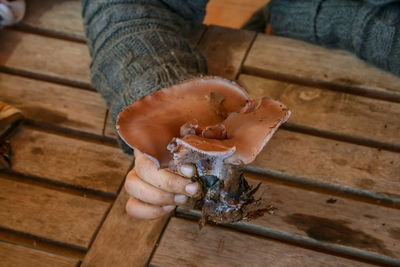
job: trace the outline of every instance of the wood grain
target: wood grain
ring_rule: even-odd
[[[54,266],[61,267],[71,267],[78,266],[79,260],[60,255],[48,253],[43,251],[38,250],[12,244],[3,242],[0,241],[0,257],[1,259],[0,266],[14,267],[18,267],[22,266],[27,267],[35,267],[39,266],[46,267],[50,267]]]
[[[208,61],[208,71],[210,75],[216,75],[234,80],[239,72],[246,53],[255,37],[255,33],[248,31],[239,31],[227,28],[214,26],[209,26],[199,43],[199,47],[206,57]]]
[[[41,187],[10,180],[8,180],[13,178],[9,175],[0,173],[0,227],[16,231],[65,244],[85,250],[87,249],[110,204],[100,201],[69,194]]]
[[[90,68],[89,70],[90,58],[88,48],[86,44],[73,42],[22,32],[11,30],[4,30],[0,32],[0,66],[21,72],[27,75],[33,75],[36,77],[49,79],[86,87],[91,87],[90,82]]]
[[[387,99],[400,102],[400,78],[387,72],[379,70],[372,66],[368,65],[348,52],[340,50],[332,50],[288,38],[259,34],[256,39],[244,63],[243,72],[249,74],[266,77],[289,80],[309,84],[319,84],[353,92],[364,95],[379,97],[383,99]]]
[[[21,25],[25,29],[48,33],[56,34],[80,40],[85,40],[83,25],[81,14],[81,6],[80,1],[74,0],[60,0],[56,1],[50,0],[29,0],[27,5],[26,14]]]
[[[271,80],[243,74],[239,78],[239,82],[249,93],[251,97],[256,99],[264,97],[270,97],[278,100],[282,102],[291,109],[292,114],[288,122],[296,124],[333,132],[341,134],[346,134],[378,141],[393,143],[400,146],[400,104],[396,103],[338,92],[312,87],[303,86],[289,83]]]
[[[25,117],[38,123],[43,123],[47,125],[61,127],[95,134],[101,136],[106,111],[105,102],[98,93],[67,86],[60,85],[17,76],[0,73],[0,99],[4,102],[9,104],[21,110]]]
[[[196,222],[187,221],[182,219],[172,218],[166,229],[159,245],[150,263],[151,266],[263,266],[271,265],[276,266],[366,266],[369,265],[358,262],[289,245],[275,241],[245,234],[235,232],[221,228],[208,225],[200,230]]]
[[[57,135],[26,128],[22,128],[11,140],[11,145],[13,150],[12,165],[12,170],[16,172],[31,176],[43,178],[54,182],[102,192],[107,194],[116,195],[132,162],[132,157],[123,153],[120,148]]]
[[[375,205],[341,197],[334,196],[324,193],[319,193],[288,186],[267,182],[263,177],[247,173],[246,178],[252,186],[262,183],[256,196],[263,199],[263,206],[271,205],[276,209],[273,215],[267,214],[260,218],[246,223],[251,226],[259,226],[278,231],[313,239],[319,241],[359,249],[400,259],[399,236],[394,233],[400,224],[400,210]],[[186,204],[178,209],[190,210],[194,205]]]
[[[125,211],[125,204],[129,197],[125,190],[122,190],[118,197],[98,234],[84,260],[81,266],[145,266],[149,259],[152,252],[168,218],[168,216],[153,220],[141,220],[130,217]]]
[[[207,4],[206,15],[203,23],[207,24],[223,26],[226,27],[239,29],[258,9],[265,5],[268,1],[263,0],[243,1],[224,1],[212,0]]]
[[[319,181],[357,188],[390,195],[398,198],[400,190],[399,176],[400,172],[400,154],[392,152],[354,144],[293,132],[281,129],[277,132],[251,165],[258,168],[271,170]]]

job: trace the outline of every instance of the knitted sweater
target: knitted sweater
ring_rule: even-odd
[[[206,61],[202,54],[184,37],[203,21],[205,12],[206,0],[189,0],[185,1],[173,0],[83,0],[82,5],[82,12],[87,39],[92,61],[90,66],[92,83],[105,99],[109,108],[112,119],[115,125],[118,114],[133,102],[159,89],[202,74],[207,73]],[[131,150],[119,140],[120,144],[127,153]]]
[[[274,34],[299,39],[328,47],[344,49],[354,53],[359,57],[376,66],[400,76],[400,0],[368,0],[364,1],[356,0],[272,0],[270,7],[270,21]]]
[[[91,68],[92,83],[106,100],[114,123],[122,109],[137,100],[159,89],[178,82],[207,72],[206,60],[201,54],[185,37],[203,21],[207,0],[82,0],[82,12],[89,49],[92,57]],[[346,49],[375,65],[400,76],[400,2],[394,0],[272,0],[268,6],[271,25],[275,34],[294,38],[330,47]],[[130,150],[120,142],[126,152]]]

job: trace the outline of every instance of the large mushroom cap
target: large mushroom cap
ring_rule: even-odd
[[[237,84],[225,79],[214,77],[202,77],[183,82],[157,91],[135,102],[120,113],[117,123],[117,129],[120,136],[129,146],[142,152],[154,161],[158,167],[166,168],[171,157],[167,147],[169,143],[175,137],[180,137],[180,127],[191,120],[196,119],[200,128],[220,123],[226,116],[220,112],[222,110],[228,114],[239,110],[246,105],[248,98],[246,91],[237,85]]]
[[[120,113],[117,123],[118,133],[125,142],[134,149],[137,149],[153,160],[158,167],[165,168],[171,159],[170,153],[167,149],[168,144],[175,138],[181,137],[181,126],[190,125],[196,122],[199,129],[203,129],[203,136],[197,136],[194,132],[179,139],[182,145],[209,155],[229,154],[228,163],[237,164],[247,164],[254,160],[257,155],[279,126],[288,119],[290,112],[284,105],[271,99],[265,98],[258,102],[250,100],[245,90],[235,83],[228,80],[216,77],[203,77],[186,81],[160,90],[137,101]],[[226,130],[226,137],[219,139],[204,138]]]

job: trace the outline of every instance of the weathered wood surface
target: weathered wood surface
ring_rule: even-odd
[[[12,165],[12,170],[16,172],[31,176],[39,177],[51,181],[86,189],[98,191],[113,195],[116,195],[132,162],[132,157],[123,153],[120,148],[68,137],[43,132],[23,127],[11,140],[11,145],[13,150]]]
[[[43,123],[47,125],[61,127],[91,133],[101,136],[106,112],[105,102],[98,93],[67,86],[11,75],[0,73],[0,100],[21,110],[26,118],[39,123]]]
[[[332,50],[288,38],[258,34],[256,39],[243,65],[243,72],[254,75],[288,80],[310,84],[319,84],[327,86],[339,87],[343,89],[365,95],[374,96],[399,102],[400,100],[400,78],[387,72],[378,69],[365,63],[349,53],[342,50]]]
[[[260,169],[265,169],[284,173],[313,180],[341,185],[390,195],[398,198],[400,190],[399,177],[400,179],[400,154],[393,152],[344,142],[280,129],[251,165]],[[114,132],[110,131],[109,133],[115,136]],[[111,130],[111,122],[108,122],[110,128]]]
[[[7,267],[35,267],[39,266],[46,267],[51,267],[55,266],[60,267],[73,267],[78,266],[79,260],[60,255],[48,253],[43,251],[38,250],[3,242],[0,241],[0,266]]]
[[[159,245],[150,263],[151,266],[267,266],[269,265],[278,266],[370,266],[363,263],[289,245],[275,241],[250,235],[243,234],[220,228],[208,225],[200,230],[196,222],[187,221],[182,219],[172,218],[166,229]]]
[[[160,235],[168,219],[168,215],[155,220],[141,220],[130,217],[125,211],[125,204],[129,197],[127,193],[122,189],[110,212],[102,226],[83,262],[81,266],[145,266],[149,259]]]
[[[210,75],[215,75],[234,80],[239,73],[241,65],[248,50],[256,34],[254,32],[246,31],[237,31],[233,29],[226,28],[215,26],[209,26],[199,43],[199,47],[206,57],[208,61],[208,71]]]
[[[399,176],[400,174],[400,154],[393,152],[334,140],[280,129],[277,132],[251,165],[260,169],[264,169],[281,172],[287,174],[311,179],[328,183],[333,183],[390,195],[398,198],[400,190]]]
[[[2,30],[0,33],[0,67],[10,69],[15,72],[40,78],[46,79],[50,79],[79,86],[90,87],[90,68],[89,70],[90,58],[87,44],[72,42],[65,40],[52,38],[28,33],[11,30]]]
[[[69,194],[37,186],[11,180],[13,176],[0,173],[0,227],[20,232],[49,240],[63,243],[83,250],[88,249],[90,242],[110,205],[111,204],[100,201]]]
[[[69,37],[81,40],[85,40],[83,25],[81,14],[81,8],[80,1],[76,0],[60,0],[56,1],[52,0],[29,0],[27,4],[26,14],[23,21],[20,26],[24,29],[31,30],[36,30],[40,32],[63,35]]]
[[[373,140],[379,142],[386,142],[400,145],[400,104],[386,101],[359,96],[312,87],[302,86],[294,84],[266,79],[242,74],[239,78],[239,82],[249,93],[252,98],[270,97],[279,100],[291,109],[292,114],[288,122],[340,134],[345,134]]]
[[[282,185],[265,181],[264,177],[255,175],[246,175],[247,179],[251,185],[256,186],[260,181],[262,183],[256,197],[262,197],[264,206],[272,205],[276,209],[274,215],[267,214],[260,218],[246,223],[251,226],[256,226],[283,232],[328,243],[345,246],[384,255],[393,258],[400,258],[399,236],[400,210],[383,207],[342,197],[334,196],[324,193],[314,192],[294,187]],[[192,209],[193,204],[189,203],[178,208],[178,211]]]

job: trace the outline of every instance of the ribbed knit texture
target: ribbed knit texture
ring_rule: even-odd
[[[179,1],[175,0],[83,0],[82,5],[82,12],[89,49],[92,57],[91,68],[92,83],[105,99],[109,108],[113,122],[115,123],[118,115],[124,108],[139,99],[159,89],[202,74],[207,72],[206,60],[196,48],[185,38],[204,19],[206,1],[200,0]],[[121,145],[127,153],[131,150],[119,140]]]
[[[354,53],[361,58],[374,65],[400,76],[400,2],[393,0],[370,0],[366,1],[350,0],[272,0],[270,9],[271,15],[270,20],[274,33],[278,35],[299,39],[332,48],[338,48],[345,49]]]

